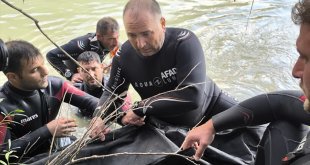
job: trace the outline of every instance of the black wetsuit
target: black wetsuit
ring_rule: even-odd
[[[74,86],[87,93],[95,97],[100,98],[103,92],[103,88],[102,87],[94,88],[96,89],[91,89],[84,83],[75,83]],[[103,80],[102,83],[103,84],[104,84]]]
[[[206,69],[204,55],[201,45],[197,37],[191,32],[185,29],[167,28],[163,46],[157,54],[147,57],[138,54],[128,41],[123,44],[113,59],[110,78],[107,84],[107,88],[119,94],[127,90],[130,83],[141,97],[143,101],[139,103],[139,107],[148,106],[148,108],[140,109],[134,111],[138,116],[150,115],[172,124],[191,127],[198,123],[200,119],[204,116],[207,107],[221,96],[221,91],[217,86],[210,78],[206,76]],[[106,101],[110,94],[106,89],[101,98],[101,104]]]
[[[97,98],[100,98],[103,92],[103,88],[102,87],[94,88],[96,89],[91,89],[84,83],[74,83],[74,86],[83,91]],[[79,109],[80,114],[87,117],[91,117],[93,113],[91,113],[85,109]],[[102,83],[103,84],[104,84],[103,80]]]
[[[190,128],[197,124],[205,115],[205,120],[211,118],[212,116],[225,110],[236,104],[236,101],[222,92],[219,88],[206,74],[206,69],[204,53],[200,43],[195,34],[185,29],[173,28],[167,28],[166,31],[164,44],[159,52],[151,56],[145,57],[138,53],[131,45],[128,41],[124,43],[117,53],[113,60],[110,78],[106,86],[109,90],[119,94],[128,89],[130,83],[141,97],[142,101],[137,104],[138,110],[133,111],[139,116],[154,117],[175,126]],[[255,147],[258,143],[261,135],[256,129],[251,128],[252,133],[245,135],[242,133],[249,131],[246,129],[235,134],[219,140],[217,147],[224,151],[228,150],[233,144],[238,146],[238,151],[226,152],[242,158],[246,162],[251,162],[253,159],[251,150],[256,151]],[[101,105],[110,98],[110,92],[104,89],[99,105]],[[248,142],[244,140],[246,136],[254,147],[249,147]]]
[[[244,101],[222,113],[212,117],[214,127],[217,132],[232,128],[270,123],[266,130],[263,138],[259,146],[258,153],[256,157],[256,164],[273,165],[281,164],[281,159],[289,152],[293,151],[308,131],[308,126],[302,124],[310,125],[310,113],[305,112],[303,108],[303,104],[306,97],[305,97],[301,91],[280,91],[271,93],[259,95]],[[310,157],[308,157],[308,164],[310,161]]]
[[[17,151],[12,154],[20,157],[27,149],[32,148],[24,156],[24,158],[31,157],[40,153],[47,152],[50,146],[52,136],[47,127],[46,124],[55,118],[58,113],[60,107],[63,100],[66,102],[78,107],[92,111],[97,107],[98,99],[83,92],[74,87],[68,82],[56,77],[48,77],[48,87],[44,89],[27,92],[15,88],[7,82],[4,85],[0,90],[0,109],[1,113],[0,117],[0,121],[2,121],[0,129],[0,138],[1,154],[6,153],[8,146],[8,140],[11,139],[11,149]],[[19,112],[14,115],[7,115],[12,113],[16,110],[21,110],[25,112]],[[7,122],[4,122],[4,114],[5,114]]]
[[[106,55],[110,52],[107,48],[102,47],[102,46],[97,39],[96,34],[94,33],[89,33],[87,34],[79,37],[72,40],[66,44],[62,46],[61,47],[70,55],[76,60],[78,56],[85,51],[93,51],[97,53],[102,61]],[[60,74],[64,76],[66,69],[71,69],[71,73],[76,73],[76,64],[70,61],[69,60],[69,59],[60,49],[56,48],[47,53],[46,57],[48,61]],[[66,65],[63,61],[68,60]],[[72,77],[67,78],[70,80],[71,78]]]

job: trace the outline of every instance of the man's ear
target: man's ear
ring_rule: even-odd
[[[161,17],[160,22],[163,30],[165,31],[166,29],[166,21],[164,17]]]
[[[9,82],[14,83],[18,81],[19,81],[19,76],[15,73],[11,72],[7,72],[9,73],[6,73],[6,76]]]

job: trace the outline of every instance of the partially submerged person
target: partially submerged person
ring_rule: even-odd
[[[100,59],[101,63],[105,58],[112,58],[120,45],[119,41],[119,26],[117,22],[114,18],[108,17],[102,17],[97,23],[96,29],[96,33],[89,33],[83,36],[78,37],[63,45],[60,47],[64,50],[72,57],[76,60],[79,55],[85,51],[93,51],[99,54]],[[46,57],[51,66],[55,68],[58,72],[68,80],[72,81],[73,83],[83,81],[77,71],[77,65],[66,56],[59,48],[55,48],[47,53]]]
[[[91,51],[85,51],[78,56],[77,61],[79,62],[80,66],[84,68],[85,70],[81,69],[83,68],[78,68],[78,72],[83,80],[82,83],[75,83],[74,85],[80,89],[93,96],[99,98],[101,97],[103,90],[102,86],[104,85],[104,66],[101,62],[99,55],[95,52]]]
[[[102,64],[99,56],[96,52],[90,51],[85,51],[78,56],[77,60],[81,67],[79,69],[78,67],[78,72],[83,80],[82,83],[74,83],[74,86],[91,95],[95,97],[100,98],[103,92],[104,87],[104,71],[105,67],[103,63]],[[127,110],[131,100],[129,95],[127,95],[126,99],[125,97],[126,102],[124,106],[123,105],[122,110]],[[92,114],[93,113],[88,113],[88,111],[79,111],[85,116],[91,116]],[[82,66],[85,70],[81,69]]]
[[[310,125],[310,108],[309,104],[310,92],[310,9],[310,0],[301,0],[295,4],[292,10],[292,18],[294,23],[300,26],[300,33],[296,43],[297,49],[299,56],[292,71],[292,75],[296,78],[300,79],[300,86],[304,93],[296,91],[289,91],[275,92],[264,95],[260,95],[249,99],[221,113],[214,116],[204,124],[190,131],[182,145],[181,149],[186,149],[193,146],[196,150],[194,157],[197,160],[202,157],[205,149],[212,143],[215,133],[223,130],[245,126],[261,124],[271,122],[266,131],[259,146],[255,164],[261,165],[294,164],[310,164],[310,156],[309,151],[310,145],[309,140],[310,136],[308,132],[309,127],[302,124]]]
[[[88,110],[90,113],[94,111],[98,103],[98,99],[76,88],[69,82],[57,77],[48,76],[48,70],[44,63],[44,58],[41,54],[38,49],[28,42],[20,40],[15,40],[4,43],[0,39],[0,56],[1,62],[0,67],[8,80],[0,89],[0,141],[1,160],[10,163],[16,162],[21,163],[22,161],[41,153],[49,151],[50,147],[56,144],[51,145],[53,136],[57,138],[70,136],[77,126],[75,119],[64,117],[56,118],[63,100],[64,101],[77,107]],[[8,160],[3,156],[10,152]]]
[[[118,95],[127,90],[130,83],[140,96],[142,100],[136,103],[124,114],[118,118],[122,125],[130,125],[141,126],[155,118],[157,122],[164,122],[164,125],[172,125],[176,127],[189,129],[197,124],[202,120],[204,116],[208,119],[212,116],[223,111],[236,104],[235,100],[223,93],[221,89],[206,75],[206,71],[205,60],[203,50],[199,41],[195,34],[189,30],[181,28],[167,28],[165,18],[162,16],[159,4],[154,0],[129,0],[124,9],[123,14],[123,20],[128,39],[119,50],[113,60],[110,78],[103,93],[99,104],[105,106],[112,96],[111,91]],[[256,146],[261,135],[252,128],[253,132],[246,135],[242,133],[249,131],[246,129],[235,134],[231,134],[227,133],[227,138],[224,138],[225,143],[222,141],[218,143],[216,147],[231,154],[241,157],[248,163],[253,161],[250,145]],[[104,127],[98,123],[98,129],[93,132],[92,136],[96,136]],[[231,145],[238,145],[238,151],[232,152]],[[244,136],[247,136],[248,141],[243,140]],[[105,117],[112,112],[105,112]]]

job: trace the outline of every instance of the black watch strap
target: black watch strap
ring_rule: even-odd
[[[144,112],[143,114],[143,109],[144,108],[140,107],[139,103],[140,105],[140,101],[136,101],[136,103],[135,101],[132,107],[133,111],[136,115],[137,115],[141,117],[145,116]]]

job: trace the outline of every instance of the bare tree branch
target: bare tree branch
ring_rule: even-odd
[[[120,156],[135,155],[152,156],[157,156],[162,155],[167,156],[171,155],[172,156],[177,156],[182,157],[186,159],[195,165],[199,165],[197,164],[193,161],[192,160],[191,161],[192,157],[190,157],[175,153],[163,153],[165,152],[161,153],[132,153],[124,152],[122,153],[117,153],[105,155],[95,155],[88,157],[81,158],[74,160],[73,161],[66,164],[67,165],[73,164],[76,163],[83,161],[92,159],[105,158],[116,156]]]
[[[254,4],[254,0],[252,0],[251,6],[247,20],[246,28],[246,32],[248,27],[248,26],[250,18],[251,13],[253,9]]]

